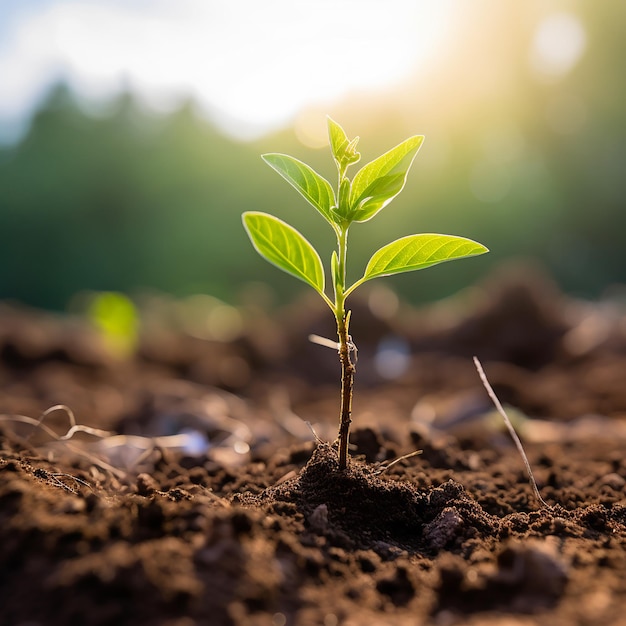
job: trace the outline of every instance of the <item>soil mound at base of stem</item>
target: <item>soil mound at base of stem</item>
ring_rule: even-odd
[[[353,458],[346,470],[339,470],[336,450],[327,444],[319,444],[310,460],[298,476],[274,487],[270,487],[261,495],[253,498],[255,502],[292,503],[304,517],[306,533],[325,537],[331,544],[348,549],[372,549],[385,558],[402,551],[433,554],[446,547],[463,542],[469,536],[497,533],[498,519],[486,514],[478,503],[470,498],[460,484],[451,480],[436,488],[423,491],[411,483],[382,477],[380,468],[365,465]]]

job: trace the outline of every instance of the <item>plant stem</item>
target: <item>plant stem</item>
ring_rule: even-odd
[[[351,340],[349,334],[349,313],[338,320],[339,351],[342,373],[341,396],[340,424],[339,427],[339,470],[347,469],[348,457],[349,433],[351,421],[353,387],[354,379],[355,367],[351,360]]]
[[[349,332],[350,312],[345,312],[345,287],[348,227],[341,227],[338,239],[338,268],[340,280],[340,285],[336,292],[335,313],[339,343],[339,356],[342,373],[340,421],[338,438],[339,442],[339,470],[347,469],[348,457],[349,433],[351,421],[353,387],[355,367],[351,359],[351,339]]]

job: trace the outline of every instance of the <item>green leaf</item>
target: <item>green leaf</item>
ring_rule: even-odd
[[[360,169],[353,179],[350,199],[351,217],[352,221],[363,222],[369,220],[399,194],[404,186],[407,174],[418,151],[424,140],[424,136],[415,136],[408,139]]]
[[[245,229],[254,247],[259,254],[268,261],[284,271],[307,283],[324,296],[324,289],[325,281],[322,263],[318,254],[311,244],[295,229],[281,220],[271,215],[260,212],[245,212],[242,217]]]
[[[349,212],[351,221],[363,222],[370,219],[396,196],[400,193],[405,183],[405,173],[396,173],[382,176],[374,180],[367,188],[362,195],[366,199],[358,206],[358,210]]]
[[[342,127],[328,116],[327,118],[330,143],[333,155],[337,162],[340,163],[342,155],[349,142],[348,138]]]
[[[378,277],[405,272],[423,269],[442,262],[484,254],[489,251],[486,247],[472,240],[461,237],[437,234],[418,234],[401,238],[383,247],[374,253],[367,265],[363,278],[358,283]]]
[[[335,205],[334,192],[329,182],[322,177],[309,166],[299,160],[287,155],[273,153],[262,155],[263,160],[277,172],[320,212],[329,223],[334,224],[334,219],[330,209]]]
[[[350,141],[342,127],[328,116],[327,116],[330,143],[333,156],[341,173],[343,173],[348,166],[360,160],[360,154],[356,150],[356,146],[360,137],[357,137]]]

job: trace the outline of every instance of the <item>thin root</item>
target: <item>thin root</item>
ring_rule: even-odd
[[[482,383],[500,415],[502,416],[512,438],[524,462],[534,494],[538,501],[546,508],[551,509],[553,508],[545,502],[540,493],[533,475],[530,464],[523,448],[523,446],[509,418],[492,388],[488,380],[480,362],[475,355],[473,361],[479,375]]]
[[[374,473],[377,475],[381,474],[399,462],[418,455],[423,453],[423,450],[416,450],[412,452],[399,457],[395,459],[389,463],[381,467]]]

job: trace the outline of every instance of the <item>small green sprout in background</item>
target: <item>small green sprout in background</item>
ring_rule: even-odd
[[[266,260],[303,281],[315,289],[333,312],[337,325],[339,357],[342,369],[341,402],[339,433],[339,469],[346,469],[348,461],[348,447],[355,366],[351,357],[356,349],[349,332],[350,312],[345,307],[347,297],[358,287],[373,278],[422,269],[446,261],[484,254],[489,250],[477,242],[461,237],[437,234],[415,234],[398,239],[382,247],[370,259],[361,278],[347,287],[346,274],[349,229],[352,224],[369,221],[403,190],[407,174],[423,141],[424,136],[413,136],[363,167],[350,180],[346,175],[347,169],[361,159],[356,149],[359,138],[349,139],[339,124],[328,118],[330,146],[337,168],[338,176],[336,189],[325,179],[303,162],[284,154],[265,154],[262,158],[321,213],[336,234],[337,248],[329,260],[334,299],[329,298],[325,291],[325,272],[319,254],[299,232],[283,221],[266,213],[250,211],[243,214],[244,226],[255,249]]]
[[[99,292],[91,295],[86,313],[88,318],[101,333],[104,344],[112,356],[123,359],[130,357],[134,352],[138,343],[138,314],[132,301],[123,294],[115,292]]]

